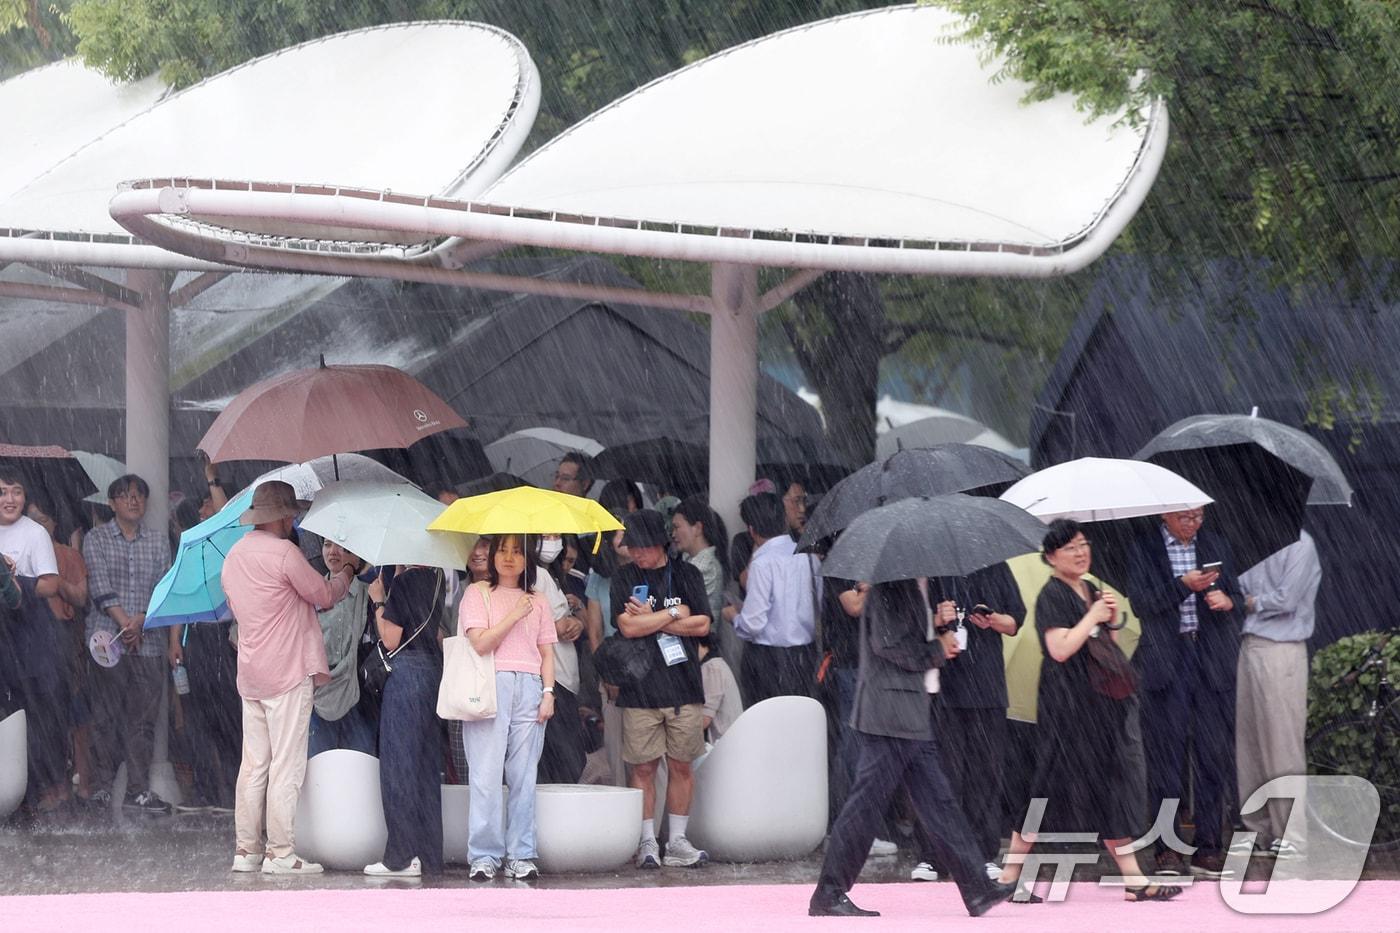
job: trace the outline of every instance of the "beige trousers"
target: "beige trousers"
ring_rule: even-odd
[[[1239,796],[1241,808],[1257,788],[1278,777],[1306,775],[1305,738],[1307,711],[1308,660],[1306,642],[1277,642],[1254,635],[1243,636],[1237,668],[1235,745]],[[1300,782],[1296,786],[1297,800],[1273,798],[1261,809],[1241,814],[1245,827],[1259,834],[1258,843],[1265,845],[1284,837],[1290,809],[1304,807]],[[1301,847],[1305,842],[1301,835],[1302,819],[1294,821],[1299,828],[1289,835],[1289,841]]]
[[[265,853],[274,858],[282,858],[294,853],[294,816],[307,765],[309,722],[314,692],[312,679],[308,677],[285,694],[266,700],[243,699],[243,747],[235,794],[235,829],[237,849],[250,854]]]

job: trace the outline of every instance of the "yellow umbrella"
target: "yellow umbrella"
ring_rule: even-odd
[[[452,503],[428,526],[429,530],[462,532],[485,535],[508,534],[581,534],[621,529],[623,524],[593,500],[548,490],[524,486],[460,499]]]
[[[1003,638],[1004,656],[1009,705],[1007,714],[1008,718],[1032,723],[1036,721],[1036,708],[1042,653],[1035,626],[1035,602],[1041,590],[1051,576],[1050,567],[1044,563],[1039,552],[1020,556],[1007,561],[1015,579],[1027,610],[1025,622],[1015,637]],[[1114,593],[1127,624],[1118,634],[1118,643],[1131,659],[1140,638],[1141,625],[1126,597],[1114,588],[1090,575],[1090,579],[1101,589]]]

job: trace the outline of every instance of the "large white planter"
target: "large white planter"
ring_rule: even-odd
[[[24,710],[19,710],[0,721],[0,821],[10,815],[23,800],[27,787],[27,718]]]
[[[718,861],[743,862],[802,858],[814,851],[826,835],[828,809],[826,716],[821,704],[811,698],[787,696],[768,699],[746,710],[695,768],[695,791],[687,833],[692,842]]]
[[[470,862],[468,844],[469,830],[470,790],[468,785],[445,785],[441,785],[442,814],[445,863],[466,865]],[[503,807],[502,823],[504,829],[504,808]]]
[[[542,871],[551,873],[612,871],[628,862],[636,851],[640,835],[642,815],[642,791],[637,789],[596,785],[566,784],[546,784],[537,786],[536,803],[538,862]]]
[[[357,751],[334,749],[320,753],[309,760],[295,818],[295,846],[298,854],[328,868],[357,871],[382,859],[387,835],[381,797],[378,758]]]

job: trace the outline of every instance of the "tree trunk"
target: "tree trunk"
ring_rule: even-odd
[[[875,408],[877,397],[880,363],[885,353],[885,305],[875,277],[850,273],[828,273],[794,297],[799,313],[784,318],[784,327],[803,372],[820,397],[829,444],[855,468],[874,459],[876,438]]]

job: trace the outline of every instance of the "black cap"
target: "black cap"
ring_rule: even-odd
[[[670,542],[666,521],[660,512],[650,509],[644,509],[629,514],[623,519],[624,527],[623,545],[629,547],[664,547]]]

